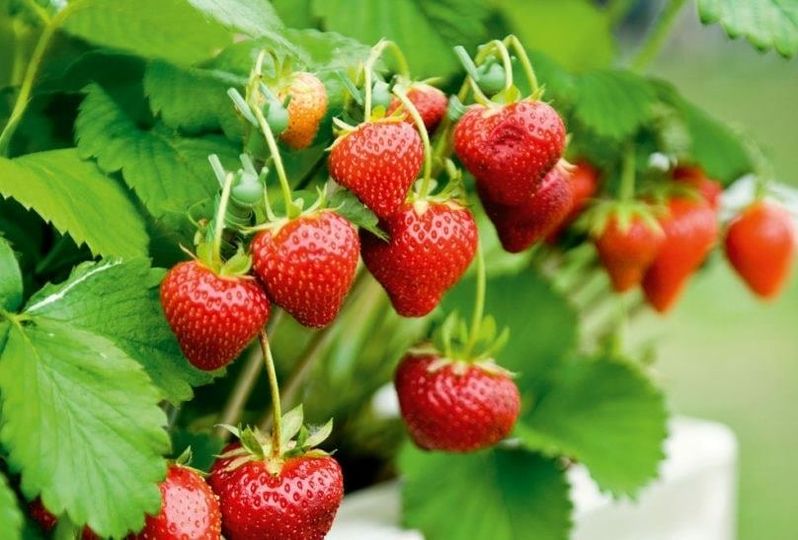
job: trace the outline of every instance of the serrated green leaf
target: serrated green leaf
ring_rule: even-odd
[[[427,540],[516,540],[524,538],[553,540],[568,539],[571,505],[568,495],[568,486],[563,473],[554,461],[523,449],[507,449],[501,448],[465,455],[425,452],[408,446],[400,457],[399,466],[404,479],[403,492],[403,524],[409,528],[419,529]]]
[[[13,250],[8,242],[0,235],[0,309],[8,311],[16,311],[22,304],[23,286],[22,276]]]
[[[379,228],[379,218],[368,208],[359,201],[350,191],[343,189],[339,189],[330,198],[328,206],[357,227],[364,229],[381,238],[387,238],[386,234]]]
[[[600,357],[591,359],[581,358],[569,361],[561,366],[546,391],[539,396],[534,406],[523,413],[516,427],[516,433],[527,446],[551,456],[565,455],[583,463],[601,488],[615,495],[635,495],[644,484],[656,477],[658,466],[664,455],[662,446],[666,433],[666,413],[662,394],[638,368],[630,364]]]
[[[0,157],[0,194],[5,197],[11,197],[27,208],[32,209],[62,233],[67,233],[79,244],[86,244],[95,255],[133,257],[146,254],[148,241],[143,218],[138,212],[125,189],[112,179],[104,175],[93,162],[80,160],[76,149],[63,149],[29,154],[12,160]]]
[[[282,30],[284,26],[271,3],[267,0],[187,0],[190,4],[204,14],[211,17],[232,31],[246,34],[253,37],[257,37],[268,31]]]
[[[11,489],[4,475],[0,473],[0,531],[3,531],[3,538],[7,540],[18,540],[22,537],[23,515],[19,508],[16,496]]]
[[[576,78],[577,93],[574,108],[574,115],[577,121],[586,128],[601,137],[620,140],[630,137],[637,129],[653,116],[653,106],[656,101],[656,93],[647,80],[629,71],[619,70],[597,70],[585,73]]]
[[[471,49],[481,42],[486,30],[484,21],[490,12],[481,0],[448,0],[433,2],[418,0],[316,0],[313,5],[314,14],[321,19],[322,27],[355,38],[364,43],[373,44],[383,37],[397,42],[407,56],[414,74],[420,77],[443,76],[449,75],[459,70],[460,65],[450,49],[459,44]]]
[[[165,320],[159,301],[159,286],[163,271],[151,269],[146,259],[124,260],[106,260],[96,263],[85,263],[77,267],[65,282],[47,285],[31,297],[25,311],[28,315],[60,321],[107,338],[144,367],[152,380],[162,390],[164,398],[175,404],[193,398],[192,387],[212,382],[214,374],[196,369],[184,358],[174,337]]]
[[[112,97],[99,86],[93,85],[87,88],[88,94],[81,106],[76,125],[79,152],[86,157],[95,157],[100,167],[107,172],[121,171],[126,183],[137,193],[149,212],[155,217],[164,220],[174,228],[189,227],[188,210],[203,202],[208,203],[220,188],[207,159],[209,154],[216,154],[227,164],[237,163],[237,150],[233,144],[221,137],[186,138],[158,124],[151,129],[142,129]]]
[[[798,3],[792,0],[698,0],[698,9],[701,21],[705,24],[719,23],[731,38],[743,37],[760,50],[774,49],[783,56],[789,58],[798,53]]]
[[[0,439],[8,451],[10,468],[21,473],[21,489],[28,499],[41,493],[44,505],[57,515],[66,513],[75,524],[87,524],[100,535],[120,537],[130,530],[137,530],[144,524],[144,512],[156,513],[160,506],[160,494],[157,483],[163,478],[166,468],[162,455],[169,450],[169,441],[164,428],[167,419],[158,405],[160,395],[141,367],[107,339],[59,322],[35,318],[22,325],[13,325],[0,361],[0,388],[3,398],[3,422]]]

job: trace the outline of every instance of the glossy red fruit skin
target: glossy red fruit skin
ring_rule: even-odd
[[[178,264],[169,271],[161,284],[160,297],[167,321],[175,334],[184,354],[193,365],[202,370],[216,370],[234,360],[247,344],[254,338],[267,322],[270,308],[267,296],[255,279],[247,277],[221,277],[197,261],[187,261]]]
[[[448,104],[446,94],[436,87],[422,83],[415,83],[407,92],[407,97],[411,101],[418,111],[424,123],[428,133],[432,134],[436,130],[446,113]],[[386,115],[390,115],[396,111],[402,103],[398,98],[393,98],[386,111]],[[411,115],[405,113],[404,120],[414,126],[414,121]]]
[[[783,208],[773,203],[759,201],[751,205],[731,222],[725,240],[725,252],[732,266],[754,293],[765,300],[775,298],[782,290],[790,274],[795,252],[796,235],[791,215]]]
[[[691,185],[699,190],[700,194],[710,205],[714,210],[718,210],[720,205],[720,199],[723,192],[723,187],[720,182],[709,178],[700,167],[694,166],[679,166],[674,169],[673,174],[674,180]]]
[[[569,212],[559,225],[551,232],[547,236],[546,241],[553,244],[566,228],[572,224],[579,216],[582,212],[590,199],[594,196],[598,188],[599,171],[586,161],[578,161],[569,175],[572,198]]]
[[[333,211],[324,210],[317,213],[304,215],[290,221],[276,231],[266,230],[257,234],[250,247],[253,261],[253,272],[258,277],[271,301],[283,308],[303,325],[316,328],[327,326],[335,319],[350,289],[356,273],[360,247],[357,231],[348,221]]]
[[[224,470],[234,458],[219,458],[212,467],[208,481],[219,498],[222,515],[224,537],[230,540],[322,540],[330,530],[343,496],[343,477],[339,464],[331,457],[305,457],[287,458],[279,475],[271,475],[264,461],[250,461],[231,471]],[[225,448],[225,452],[238,447],[239,442]]]
[[[221,536],[221,514],[216,496],[202,477],[195,471],[179,465],[170,465],[166,478],[160,485],[162,504],[159,514],[155,516],[147,516],[144,527],[138,534],[129,536],[129,540],[219,540]]]
[[[473,364],[466,367],[464,373],[458,373],[453,363],[432,371],[429,366],[439,357],[428,354],[424,355],[407,355],[401,361],[395,375],[395,385],[403,418],[412,439],[420,448],[453,452],[472,452],[495,445],[511,432],[520,411],[520,397],[518,389],[513,380],[506,375],[490,373]]]
[[[456,203],[427,202],[414,204],[408,203],[398,212],[381,222],[381,228],[390,236],[387,242],[361,229],[361,253],[366,267],[387,292],[397,313],[405,317],[421,317],[432,311],[438,304],[443,294],[459,280],[470,264],[476,252],[478,237],[477,226],[470,211]]]
[[[49,533],[53,531],[58,523],[58,519],[48,510],[44,507],[40,498],[36,498],[28,504],[28,512],[30,516],[39,526],[44,532]],[[100,540],[100,537],[95,534],[89,527],[84,527],[81,534],[81,540]]]
[[[295,72],[287,89],[278,96],[282,99],[291,96],[287,109],[289,119],[287,129],[280,135],[280,139],[288,146],[295,149],[302,149],[311,145],[316,136],[321,121],[327,112],[328,100],[326,89],[324,85],[314,74],[306,72]]]
[[[675,304],[693,273],[701,266],[715,244],[718,236],[718,228],[715,211],[706,201],[683,198],[673,198],[668,203],[669,213],[660,222],[665,234],[665,239],[654,261],[646,272],[642,284],[644,293],[649,304],[660,313],[667,313]]]
[[[503,248],[510,253],[517,253],[525,250],[552,232],[562,221],[568,213],[572,203],[572,189],[566,173],[559,167],[555,167],[549,173],[540,186],[527,201],[520,205],[514,206],[503,205],[492,200],[486,190],[478,184],[477,191],[486,213],[494,225]]]
[[[328,162],[330,173],[334,180],[354,193],[360,201],[372,210],[378,217],[387,217],[394,213],[404,203],[411,186],[418,176],[423,162],[423,144],[419,135],[415,129],[405,122],[399,121],[381,121],[377,122],[365,122],[336,142],[331,150]]]
[[[505,205],[518,205],[526,203],[539,186],[545,176],[555,165],[563,154],[566,133],[564,124],[557,112],[545,102],[525,100],[505,106],[490,108],[480,105],[471,105],[454,129],[454,148],[459,159],[476,179],[483,192],[495,203]]]
[[[618,292],[625,292],[639,285],[646,271],[657,255],[665,239],[664,233],[650,227],[638,216],[633,216],[627,229],[623,230],[619,225],[616,217],[611,218],[603,232],[595,241],[600,261],[607,272],[614,290]]]

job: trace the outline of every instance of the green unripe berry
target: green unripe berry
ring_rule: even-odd
[[[377,107],[381,106],[387,109],[392,100],[392,97],[389,86],[386,82],[378,80],[374,84],[372,88],[372,106]]]
[[[479,77],[477,82],[481,90],[487,95],[492,95],[498,93],[504,88],[505,82],[505,71],[502,65],[491,62],[478,68]]]
[[[273,133],[278,136],[287,129],[289,121],[289,117],[287,109],[277,101],[269,103],[266,113],[266,120]]]

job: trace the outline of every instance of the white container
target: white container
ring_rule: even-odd
[[[660,478],[643,490],[637,502],[615,501],[599,492],[584,466],[575,466],[568,471],[575,522],[571,537],[575,540],[731,540],[735,538],[737,446],[735,437],[727,427],[717,423],[678,417],[671,422],[666,448],[666,458],[662,465]],[[346,497],[327,540],[424,540],[420,532],[403,530],[399,527],[400,505],[399,483],[390,482],[361,491]]]

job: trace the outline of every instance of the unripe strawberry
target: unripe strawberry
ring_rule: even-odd
[[[186,261],[178,264],[168,272],[161,285],[160,297],[167,321],[175,334],[184,354],[193,365],[204,370],[216,370],[231,362],[259,332],[267,322],[270,307],[268,298],[255,279],[247,276],[225,276],[217,274],[198,261]]]
[[[430,85],[422,83],[416,83],[411,86],[407,92],[407,96],[419,113],[427,130],[430,134],[434,132],[446,114],[448,103],[446,95],[439,89]],[[398,98],[394,97],[386,111],[386,115],[391,115],[401,106],[401,102]],[[407,123],[414,124],[413,117],[406,113],[402,116]]]
[[[315,138],[321,121],[327,112],[328,101],[327,94],[324,84],[313,74],[305,72],[295,72],[291,77],[289,85],[278,95],[282,101],[287,95],[291,98],[287,106],[288,118],[288,125],[286,130],[281,133],[280,137],[290,148],[301,149],[310,146]]]

